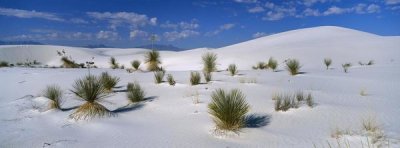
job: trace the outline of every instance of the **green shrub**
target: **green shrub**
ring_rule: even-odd
[[[211,81],[212,79],[212,73],[203,72],[203,73],[205,80],[207,83]]]
[[[173,74],[168,74],[167,76],[167,80],[170,85],[174,86],[176,83],[172,75]]]
[[[98,101],[107,97],[107,91],[102,84],[100,78],[98,78],[92,75],[89,75],[82,79],[80,79],[75,81],[72,92],[79,98],[87,102],[85,103],[78,108],[75,112],[70,115],[70,118],[77,120],[86,120],[91,119],[97,117],[111,116],[113,114],[109,110],[102,105],[98,103]]]
[[[304,103],[305,102],[309,107],[313,107],[314,105],[313,97],[312,96],[310,92],[306,97],[302,91],[299,91],[294,94],[288,93],[285,92],[285,93],[278,94],[274,93],[272,97],[273,100],[275,100],[275,106],[274,104],[275,110],[276,111],[286,111],[290,109],[291,108],[298,108],[300,104]]]
[[[350,63],[344,63],[346,64],[342,64],[342,67],[345,73],[349,72],[348,71],[348,67],[349,68],[353,65]]]
[[[303,98],[305,98],[304,93],[303,91],[299,91],[297,92],[296,92],[295,96],[297,101],[300,102],[306,99]]]
[[[295,75],[299,74],[299,71],[301,67],[299,62],[295,59],[289,59],[286,63],[286,69],[288,70],[291,75]]]
[[[160,57],[160,55],[158,51],[154,50],[147,52],[145,56],[145,63],[149,64],[147,65],[147,69],[150,71],[157,71],[159,69],[159,65],[157,64],[161,64]]]
[[[228,72],[229,71],[231,76],[232,76],[236,75],[238,71],[236,65],[234,64],[230,64],[228,68]]]
[[[310,107],[314,107],[315,103],[314,102],[313,97],[311,93],[310,92],[307,96],[306,100],[306,104]]]
[[[5,61],[0,61],[0,67],[9,67],[9,63]]]
[[[330,58],[326,58],[324,59],[324,63],[326,66],[327,71],[328,70],[330,65],[332,64],[332,60]]]
[[[120,68],[119,67],[119,65],[114,57],[111,57],[110,60],[109,64],[110,63],[111,64],[111,68],[114,69]]]
[[[163,82],[163,80],[165,73],[164,71],[158,71],[154,72],[155,83],[158,84]]]
[[[201,77],[199,72],[191,72],[190,75],[190,81],[191,85],[196,85],[200,84]]]
[[[209,73],[213,72],[217,70],[216,67],[216,65],[217,55],[214,53],[209,52],[207,53],[202,56],[203,64],[204,68],[203,66],[203,71],[207,73]]]
[[[268,61],[267,67],[268,66],[270,68],[275,72],[277,68],[278,64],[277,60],[276,60],[271,57]]]
[[[234,89],[227,93],[223,89],[218,89],[211,93],[212,102],[208,104],[209,112],[213,118],[216,125],[216,129],[223,132],[228,131],[239,132],[241,128],[245,125],[245,120],[244,122],[245,115],[249,110],[249,106],[245,99],[244,95],[239,89]]]
[[[75,63],[75,61],[69,59],[68,57],[64,56],[61,58],[62,64],[63,62],[63,67],[66,68],[79,68],[79,64]]]
[[[118,77],[114,77],[110,76],[107,72],[102,72],[101,75],[100,80],[102,84],[106,90],[108,92],[112,92],[112,90],[117,84],[120,80]]]
[[[47,86],[43,93],[43,96],[51,100],[50,105],[49,103],[49,108],[52,109],[61,109],[62,99],[62,95],[63,93],[60,87],[56,85],[49,85],[51,86]]]
[[[131,62],[132,67],[136,70],[138,70],[141,63],[139,62],[141,61],[135,60]]]
[[[266,64],[263,62],[258,62],[256,66],[254,67],[257,69],[262,69],[260,70],[268,68],[267,64]],[[253,69],[254,69],[254,68],[253,67]]]
[[[127,88],[127,96],[130,102],[133,103],[143,101],[145,96],[145,92],[144,91],[141,87],[139,83],[135,82],[133,83],[128,83]]]

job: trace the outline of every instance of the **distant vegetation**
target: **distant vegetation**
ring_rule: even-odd
[[[196,85],[200,84],[201,77],[199,72],[191,72],[190,75],[190,81],[191,85]]]
[[[234,64],[230,64],[228,68],[228,72],[229,71],[231,76],[233,76],[237,74],[238,70],[237,71],[237,66]]]
[[[155,71],[159,70],[159,64],[161,64],[160,55],[158,51],[154,50],[147,52],[145,56],[145,62],[147,65],[147,69],[150,71]]]
[[[176,83],[172,75],[173,74],[168,74],[167,76],[167,80],[170,85],[174,86]]]
[[[345,73],[349,72],[348,71],[348,67],[349,68],[353,65],[350,63],[344,63],[346,64],[342,64],[342,67]]]
[[[133,103],[139,102],[144,100],[145,93],[143,89],[141,87],[139,83],[135,82],[133,83],[128,83],[127,88],[127,96],[130,102]]]
[[[43,93],[43,96],[49,99],[50,99],[49,108],[52,109],[57,109],[61,110],[62,98],[62,93],[63,93],[60,87],[56,85],[49,85],[51,86],[47,86]]]
[[[9,67],[9,63],[5,61],[0,61],[0,67]]]
[[[275,111],[286,111],[290,109],[291,108],[297,108],[303,103],[310,107],[314,107],[315,104],[314,101],[313,97],[311,93],[308,93],[308,95],[306,95],[301,91],[299,91],[294,94],[289,93],[287,92],[278,94],[274,94],[272,97],[273,100],[275,100]]]
[[[271,69],[275,72],[278,66],[278,63],[276,59],[275,61],[275,59],[271,57],[272,58],[269,58],[267,65],[267,67]]]
[[[164,71],[157,71],[153,73],[155,74],[154,75],[155,83],[158,84],[163,82],[163,80],[165,73]]]
[[[299,64],[298,60],[294,59],[288,59],[290,60],[286,61],[286,70],[288,70],[291,75],[295,75],[299,74],[299,71],[301,67],[300,62]]]
[[[326,58],[324,59],[324,63],[325,65],[327,70],[328,70],[330,65],[332,64],[332,60],[330,58]]]
[[[111,66],[112,69],[118,69],[119,67],[119,63],[117,63],[116,59],[113,57],[111,57],[110,60],[110,62],[109,62]]]

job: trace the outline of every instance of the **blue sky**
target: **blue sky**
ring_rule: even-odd
[[[151,35],[157,36],[157,44],[170,44],[185,48],[210,47],[220,47],[244,41],[263,36],[294,29],[326,25],[340,26],[387,36],[400,36],[400,0],[274,0],[270,1],[260,0],[205,0],[116,0],[112,1],[108,0],[0,0],[0,40],[12,41],[19,40],[25,40],[36,41],[48,44],[83,46],[91,44],[103,44],[116,47],[132,47],[151,43],[149,39]]]

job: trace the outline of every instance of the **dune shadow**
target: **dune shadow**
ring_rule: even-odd
[[[118,108],[110,112],[115,113],[122,113],[131,111],[139,109],[143,107],[145,105],[141,103],[132,103],[128,104],[124,106]]]
[[[119,92],[127,92],[127,89],[123,89],[121,90],[113,90],[112,92],[116,93]]]
[[[245,121],[245,127],[250,128],[256,128],[265,126],[269,124],[270,122],[271,116],[269,115],[253,114],[249,114],[251,115],[246,115],[244,119]]]
[[[159,97],[157,96],[152,96],[144,98],[144,101],[151,102],[155,99]]]
[[[112,87],[115,88],[121,88],[126,86],[114,86],[116,87]]]
[[[276,71],[272,71],[275,72],[281,72],[285,70],[274,70]]]
[[[78,106],[75,106],[64,108],[59,109],[62,111],[69,111],[77,108],[80,107],[79,104]]]
[[[307,72],[299,72],[296,74],[307,74]]]

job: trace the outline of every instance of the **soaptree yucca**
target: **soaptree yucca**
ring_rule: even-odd
[[[141,61],[135,60],[131,62],[132,67],[136,70],[138,70],[141,63],[139,62]]]
[[[157,64],[161,64],[160,57],[160,55],[158,51],[154,50],[147,52],[145,56],[145,63],[147,63],[147,69],[150,71],[157,71],[159,69],[159,65]]]
[[[68,57],[64,56],[61,58],[61,60],[63,64],[64,68],[78,68],[79,66],[79,64],[75,63],[75,61],[69,59]]]
[[[237,71],[237,66],[234,64],[230,64],[228,68],[228,72],[229,71],[231,76],[233,76],[237,74],[238,70]]]
[[[56,85],[49,85],[51,86],[47,86],[43,93],[43,96],[51,100],[49,104],[49,108],[52,109],[57,109],[61,110],[62,99],[62,95],[63,93],[60,87]]]
[[[72,93],[74,94],[80,99],[81,99],[86,102],[78,108],[75,112],[70,115],[70,118],[77,120],[86,120],[98,117],[103,117],[110,116],[113,114],[109,110],[98,102],[108,96],[107,90],[105,88],[102,84],[100,78],[97,77],[92,75],[88,75],[82,79],[79,79],[74,82]]]
[[[342,67],[345,73],[349,72],[348,71],[348,67],[349,68],[353,65],[350,63],[344,63],[346,64],[342,64]]]
[[[176,81],[175,81],[173,76],[171,75],[173,74],[168,74],[167,76],[167,80],[170,85],[174,86],[176,83]]]
[[[204,72],[209,73],[213,72],[217,70],[216,68],[216,64],[217,56],[215,53],[208,52],[208,53],[203,54],[202,58],[203,62],[203,67],[204,65],[203,70]]]
[[[198,85],[200,83],[201,77],[199,72],[191,72],[190,75],[190,81],[191,85]]]
[[[111,57],[109,62],[111,66],[112,69],[116,69],[119,68],[119,65],[114,57]]]
[[[164,71],[157,71],[155,72],[154,73],[154,79],[156,84],[162,83],[163,81],[163,80],[165,73]]]
[[[294,59],[289,59],[286,63],[286,68],[289,72],[291,75],[295,75],[299,74],[299,71],[301,67],[300,62],[299,64],[298,60]]]
[[[269,58],[267,65],[267,66],[273,70],[274,71],[276,71],[278,64],[277,60],[275,60],[275,59],[271,57],[272,58]]]
[[[332,60],[330,58],[326,58],[324,59],[324,63],[325,65],[327,70],[328,70],[330,65],[332,64]]]
[[[120,80],[118,77],[114,77],[110,76],[107,72],[105,72],[101,73],[101,75],[100,80],[102,84],[106,90],[108,92],[112,92],[112,90],[117,84]]]
[[[205,79],[205,80],[207,83],[211,81],[212,79],[212,73],[208,73],[203,71],[203,75]]]
[[[144,91],[141,87],[139,83],[135,82],[133,83],[128,83],[127,88],[127,96],[130,102],[133,103],[143,101],[145,96],[145,92]]]
[[[222,89],[218,89],[211,93],[212,102],[208,104],[209,111],[216,125],[216,130],[223,132],[229,131],[238,132],[245,124],[245,120],[244,122],[245,115],[249,110],[249,106],[245,99],[245,95],[238,89],[234,89],[227,93]]]

